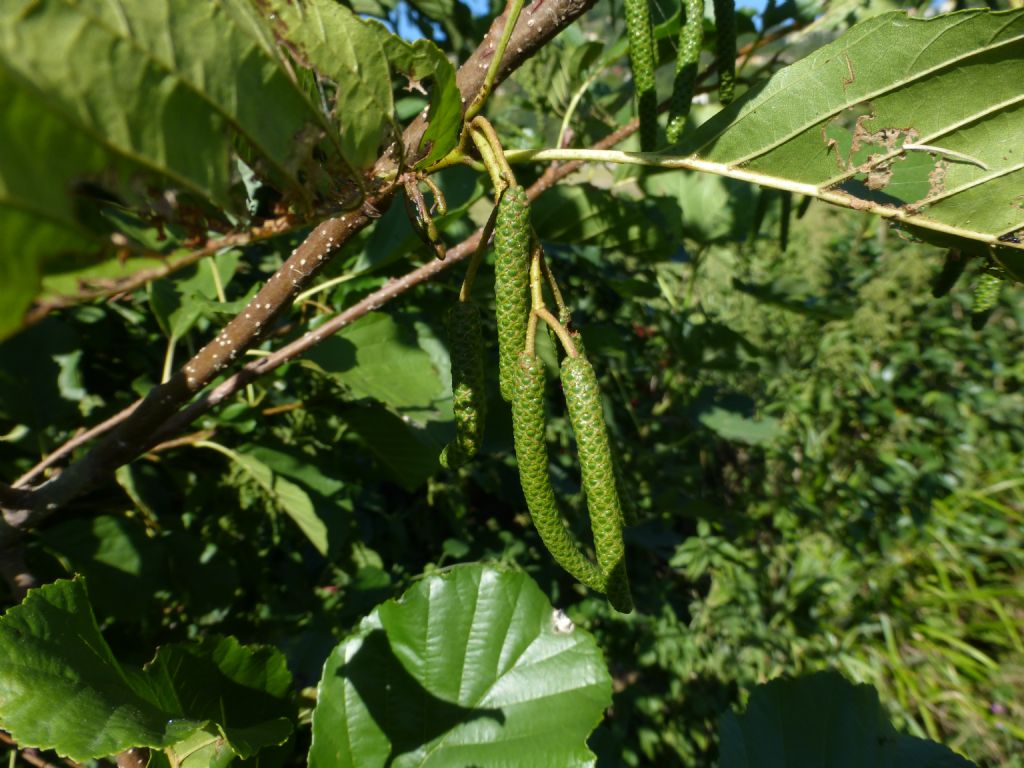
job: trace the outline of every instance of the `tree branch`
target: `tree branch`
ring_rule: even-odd
[[[0,548],[9,542],[16,532],[38,523],[151,445],[154,433],[197,393],[203,389],[263,334],[270,324],[312,280],[319,271],[350,237],[371,223],[390,204],[396,185],[371,181],[371,191],[361,208],[322,222],[269,279],[246,308],[166,382],[153,388],[140,402],[119,418],[113,430],[80,459],[9,506],[3,503],[3,518],[8,527],[0,529]],[[536,0],[521,14],[496,80],[497,84],[592,5],[595,0]],[[494,20],[483,41],[457,72],[457,82],[464,104],[470,103],[481,87],[495,41],[503,28],[505,13]],[[417,158],[421,153],[420,142],[427,123],[421,115],[404,131],[405,158]],[[373,178],[396,178],[395,159],[387,152],[375,165]],[[402,290],[427,278],[433,271]]]

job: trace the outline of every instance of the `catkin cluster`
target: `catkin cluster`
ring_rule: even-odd
[[[606,595],[612,607],[624,613],[632,610],[623,539],[623,518],[612,457],[602,411],[600,389],[594,369],[583,353],[578,335],[567,331],[568,310],[560,306],[561,323],[542,307],[532,306],[541,291],[531,289],[531,275],[537,280],[540,249],[531,247],[534,237],[530,223],[528,199],[524,189],[513,184],[500,197],[494,228],[496,317],[499,349],[499,377],[502,397],[511,404],[514,442],[521,486],[533,522],[544,545],[556,562],[579,582]],[[545,316],[566,348],[561,374],[569,419],[577,441],[582,480],[594,538],[596,562],[588,557],[563,520],[551,482],[546,438],[545,369],[533,347],[538,316]],[[484,416],[482,352],[479,321],[475,308],[462,301],[449,314],[456,437],[441,456],[443,465],[455,467],[472,456],[481,442]]]

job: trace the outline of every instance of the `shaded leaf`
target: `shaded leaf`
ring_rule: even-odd
[[[720,721],[720,768],[876,768],[970,768],[973,764],[940,744],[898,733],[889,722],[874,689],[868,685],[854,685],[833,672],[823,672],[794,679],[780,679],[755,687],[744,714],[727,713]]]
[[[200,643],[180,643],[162,647],[145,669],[145,679],[152,698],[171,716],[211,722],[230,750],[243,759],[253,756],[263,747],[282,744],[291,734],[293,713],[289,700],[292,679],[282,654],[269,646],[243,646],[233,637],[204,638]]]
[[[308,494],[299,486],[276,473],[264,463],[253,456],[238,453],[219,444],[208,441],[197,441],[196,446],[210,448],[219,452],[226,456],[259,485],[270,500],[293,520],[307,537],[321,555],[326,555],[328,551],[328,532],[326,524],[319,516]]]
[[[431,357],[421,346],[418,331],[405,324],[400,325],[388,314],[376,312],[368,314],[314,348],[308,357],[326,373],[350,390],[354,399],[371,398],[399,411],[431,410],[442,400],[450,396],[450,384],[445,381]]]
[[[663,198],[635,201],[611,196],[605,192],[589,185],[556,186],[545,192],[538,204],[532,207],[531,219],[539,235],[546,241],[576,245],[593,245],[603,249],[619,249],[640,257],[645,256],[662,255],[673,248],[681,238],[681,213],[674,200]]]

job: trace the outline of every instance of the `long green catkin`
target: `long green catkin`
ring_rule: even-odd
[[[615,474],[602,410],[599,385],[593,367],[585,357],[565,357],[561,365],[561,377],[569,418],[576,438],[583,485],[591,521],[598,564],[606,580],[605,592],[613,608],[627,614],[633,607],[626,568],[623,535],[623,515],[617,491]]]
[[[511,403],[513,396],[513,383],[518,355],[524,349],[530,309],[529,299],[530,234],[529,203],[525,188],[513,186],[505,190],[498,204],[498,211],[495,223],[495,292],[496,314],[499,348],[499,384],[503,399]]]
[[[586,557],[562,521],[550,481],[548,457],[546,442],[544,393],[545,379],[543,363],[538,357],[524,351],[518,356],[515,371],[512,405],[513,435],[521,485],[532,520],[545,546],[557,563],[582,584],[604,593],[606,579],[600,569]]]
[[[703,44],[703,32],[704,0],[684,0],[683,5],[684,23],[681,25],[673,91],[671,99],[667,132],[668,142],[675,144],[682,134],[691,106],[696,84],[699,64],[699,59]]]
[[[440,459],[441,466],[454,470],[476,455],[483,439],[487,405],[486,401],[483,345],[480,315],[477,306],[471,302],[457,302],[448,312],[445,323],[449,341],[453,398],[453,410],[456,432],[455,440],[443,449]]]
[[[655,50],[653,40],[653,32],[650,14],[649,0],[625,0],[624,4],[629,48],[630,64],[635,86],[637,103],[637,111],[640,123],[640,139],[642,151],[654,151],[657,144],[657,99],[655,77]]]
[[[727,105],[733,101],[735,93],[735,60],[737,55],[736,38],[737,34],[735,12],[733,0],[714,0],[714,6],[716,30],[716,65],[719,75],[719,98],[722,105]]]

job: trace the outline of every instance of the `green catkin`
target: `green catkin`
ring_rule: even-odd
[[[936,299],[948,294],[965,270],[968,260],[958,249],[950,249],[947,254],[941,271],[934,281],[932,288],[932,294]]]
[[[991,271],[985,271],[979,277],[974,287],[974,297],[971,322],[972,326],[975,330],[980,330],[985,326],[992,311],[997,304],[1002,287],[1003,279],[999,274]]]
[[[714,0],[714,6],[716,30],[716,65],[719,75],[719,98],[722,105],[727,105],[733,101],[735,89],[735,61],[737,53],[736,42],[736,26],[735,11],[733,0]]]
[[[677,142],[681,136],[690,110],[696,84],[700,55],[703,43],[704,0],[683,0],[683,11],[685,22],[681,25],[673,91],[671,99],[667,132],[668,141],[673,144]]]
[[[630,64],[633,76],[637,102],[637,111],[640,123],[640,139],[642,151],[654,151],[657,144],[657,96],[655,86],[655,52],[650,14],[649,0],[625,0],[625,15],[629,45]]]
[[[497,327],[499,346],[499,379],[501,394],[506,401],[511,401],[513,396],[513,383],[518,354],[525,348],[526,332],[530,310],[529,303],[530,229],[528,196],[521,186],[513,186],[506,189],[499,203],[495,226],[495,294]]]
[[[562,521],[550,481],[546,436],[545,402],[544,397],[545,377],[543,364],[538,357],[524,351],[516,359],[512,404],[513,435],[521,485],[532,520],[545,546],[557,563],[578,581],[595,590],[604,592],[606,579],[600,569],[586,557]]]
[[[451,469],[457,468],[476,455],[482,442],[486,417],[486,404],[483,343],[479,310],[473,302],[459,302],[450,309],[446,318],[446,327],[449,343],[453,397],[453,409],[456,433],[455,440],[444,448],[439,461],[443,467]]]
[[[605,592],[613,608],[626,614],[633,609],[626,569],[623,535],[623,515],[617,491],[615,474],[602,410],[599,385],[593,367],[585,357],[565,357],[561,365],[561,377],[569,418],[576,438],[583,485],[591,521],[598,564],[606,580]]]

